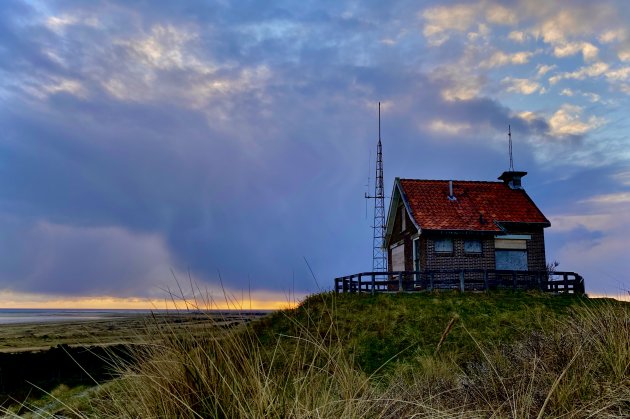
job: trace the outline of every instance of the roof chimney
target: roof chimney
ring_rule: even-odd
[[[454,196],[453,187],[453,182],[451,179],[449,182],[449,192],[448,199],[452,201],[456,200],[456,197]]]
[[[502,181],[506,184],[512,189],[523,189],[521,179],[528,173],[523,171],[504,171],[502,175],[497,178]]]

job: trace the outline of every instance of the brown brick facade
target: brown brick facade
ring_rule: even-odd
[[[495,269],[495,239],[494,234],[481,234],[472,232],[464,234],[449,234],[444,232],[424,231],[418,236],[416,228],[402,205],[398,207],[390,242],[394,246],[400,243],[404,244],[405,271],[414,271],[413,260],[413,240],[418,237],[420,241],[420,270],[427,270],[491,269]],[[545,270],[546,264],[544,238],[544,231],[542,227],[522,228],[515,227],[506,232],[507,234],[530,235],[531,239],[527,240],[527,262],[529,270]],[[435,252],[435,240],[441,238],[451,238],[453,243],[453,252],[447,254]],[[478,254],[464,252],[464,240],[480,240],[482,245],[482,252]],[[388,249],[388,270],[392,271],[392,245]],[[403,215],[405,219],[406,229],[402,232],[402,219]]]
[[[494,237],[474,235],[452,235],[444,236],[427,234],[425,241],[426,255],[424,269],[429,270],[475,269],[495,269],[494,244]],[[435,252],[435,239],[446,237],[452,239],[453,243],[453,252],[449,254],[444,254]],[[482,250],[481,254],[469,253],[464,252],[464,240],[480,240],[482,245]]]

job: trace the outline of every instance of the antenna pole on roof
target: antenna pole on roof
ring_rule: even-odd
[[[375,193],[373,197],[366,193],[365,198],[370,199],[374,199],[373,247],[373,272],[383,272],[387,271],[387,254],[384,248],[384,242],[386,230],[385,220],[384,189],[383,162],[381,136],[380,105],[379,101],[378,114],[378,127],[379,131],[378,135],[377,154],[376,168],[375,189]]]
[[[512,126],[508,125],[508,129],[509,147],[509,171],[514,171],[513,156],[512,140],[511,131],[511,127]]]

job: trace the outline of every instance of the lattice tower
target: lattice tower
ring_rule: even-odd
[[[383,272],[387,271],[387,253],[384,247],[384,241],[386,232],[385,217],[385,200],[384,189],[383,166],[383,160],[381,136],[380,105],[379,101],[379,110],[378,114],[379,126],[379,137],[377,147],[377,154],[374,202],[373,243],[373,271],[378,272]]]

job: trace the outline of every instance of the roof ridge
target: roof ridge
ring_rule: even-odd
[[[451,181],[455,182],[476,183],[502,184],[505,182],[499,181],[491,181],[475,180],[471,180],[449,179],[419,179],[403,178],[399,178],[400,181],[412,181],[435,182],[447,182]]]

